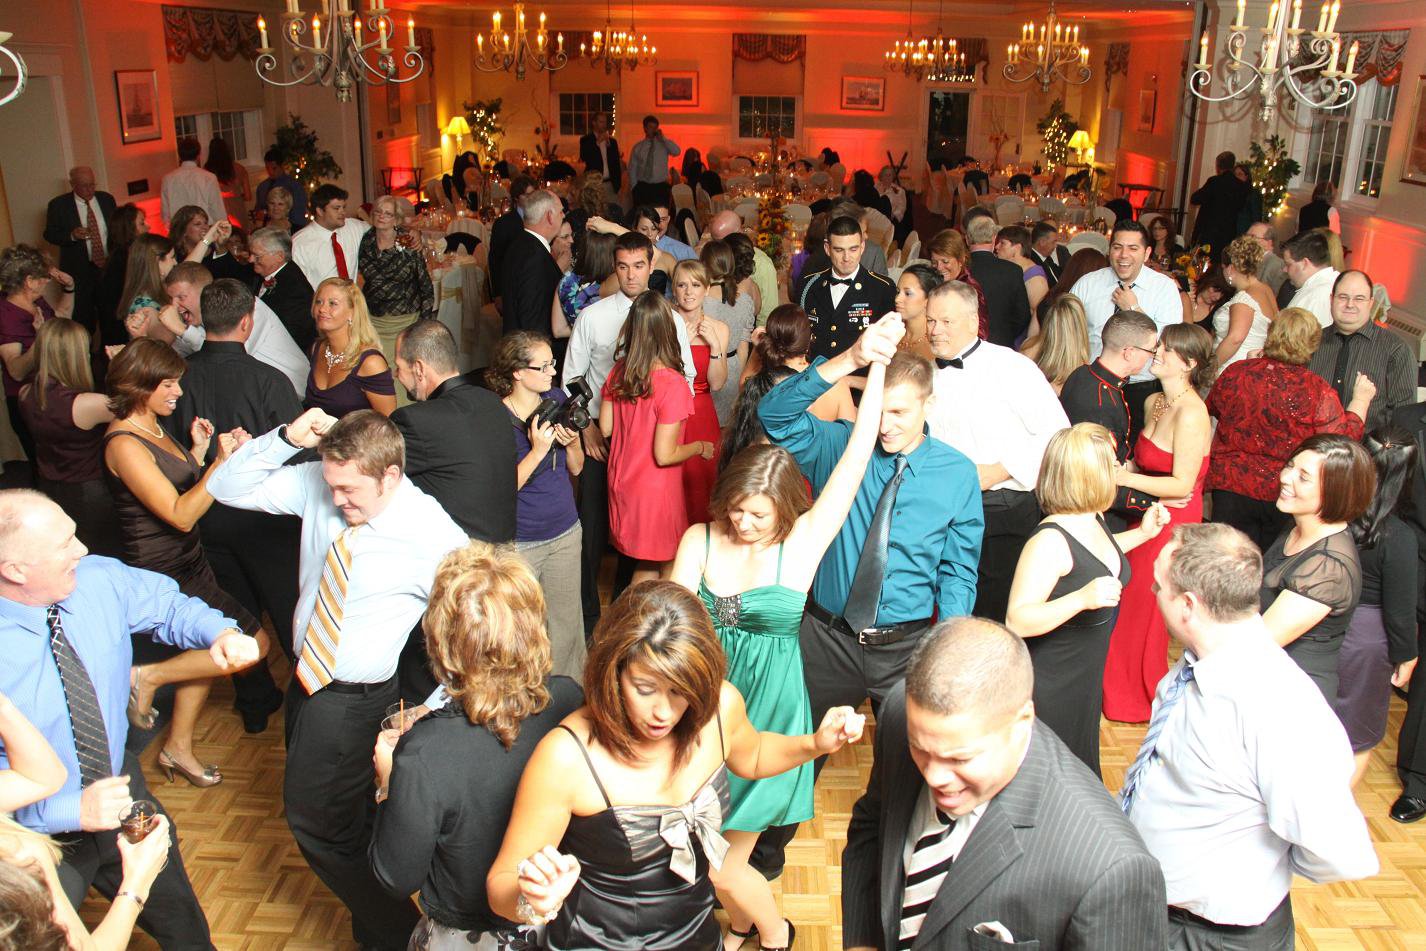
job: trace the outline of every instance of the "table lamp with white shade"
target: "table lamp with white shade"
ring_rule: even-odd
[[[1085,150],[1092,148],[1093,144],[1087,132],[1083,129],[1078,129],[1072,136],[1068,143],[1068,147],[1076,150],[1079,164],[1084,164],[1084,156]]]

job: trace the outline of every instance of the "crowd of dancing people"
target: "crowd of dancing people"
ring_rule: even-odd
[[[507,182],[514,202],[479,249],[506,332],[477,369],[439,319],[425,262],[406,231],[410,203],[385,197],[360,210],[336,184],[303,193],[271,156],[267,181],[239,188],[264,226],[245,235],[238,210],[185,202],[209,185],[186,143],[165,230],[97,189],[93,171],[75,168],[45,230],[60,259],[26,244],[0,250],[0,353],[10,425],[29,459],[33,487],[0,490],[0,736],[0,949],[124,948],[137,924],[166,949],[212,948],[208,922],[140,755],[149,747],[165,780],[207,789],[226,778],[195,738],[214,680],[231,677],[236,717],[257,735],[282,711],[285,819],[307,865],[350,912],[353,938],[363,949],[787,949],[798,925],[772,888],[800,825],[845,842],[837,900],[844,948],[1292,948],[1292,876],[1323,882],[1371,877],[1379,863],[1352,791],[1385,733],[1392,690],[1408,691],[1393,820],[1426,817],[1426,683],[1413,675],[1426,608],[1419,567],[1426,552],[1426,404],[1416,403],[1417,362],[1373,314],[1372,278],[1335,261],[1331,232],[1307,228],[1276,250],[1271,225],[1247,220],[1215,240],[1218,266],[1187,289],[1174,276],[1172,222],[1118,219],[1105,253],[1067,250],[1054,224],[1001,227],[977,205],[894,272],[867,230],[870,213],[908,221],[914,204],[892,174],[861,174],[813,218],[803,249],[774,261],[730,211],[684,226],[668,186],[678,149],[651,115],[626,159],[601,116],[571,164]],[[848,820],[818,812],[817,784],[827,759],[861,738],[874,714],[870,777]],[[1115,794],[1101,776],[1101,717],[1149,727]],[[445,180],[446,201],[476,200],[485,173],[468,164]],[[1194,197],[1211,225],[1240,192],[1213,181]],[[92,934],[75,912],[92,888],[110,903]],[[701,188],[720,187],[700,158],[681,173]]]

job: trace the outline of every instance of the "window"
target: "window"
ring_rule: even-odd
[[[244,112],[216,112],[211,114],[212,135],[224,139],[231,148],[235,160],[242,161],[248,158],[247,152]]]
[[[1358,95],[1370,95],[1370,108],[1364,110],[1362,143],[1355,188],[1356,195],[1377,199],[1380,192],[1387,149],[1399,86],[1383,86],[1371,80]]]
[[[797,98],[789,96],[738,96],[738,137],[746,139],[766,138],[774,132],[788,139],[796,139]]]
[[[194,115],[187,115],[185,116],[175,116],[175,130],[176,138],[181,139],[187,137],[198,137],[198,132],[197,121],[198,117]]]
[[[205,149],[212,137],[220,137],[227,141],[233,153],[236,162],[257,162],[261,156],[259,148],[250,154],[248,144],[262,142],[261,124],[262,118],[261,110],[248,110],[191,114],[175,116],[176,135],[181,138],[186,136],[196,138]]]
[[[1342,170],[1346,154],[1351,124],[1351,106],[1336,110],[1317,110],[1314,116],[1310,134],[1306,160],[1303,164],[1303,185],[1310,189],[1318,182],[1329,181],[1341,186],[1342,182]]]
[[[615,95],[611,93],[560,93],[558,97],[559,131],[560,136],[579,136],[593,131],[593,117],[601,112],[610,116],[610,128],[614,128],[615,108]]]

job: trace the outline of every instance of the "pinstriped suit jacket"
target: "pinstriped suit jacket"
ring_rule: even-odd
[[[1165,884],[1160,867],[1101,783],[1044,724],[1036,721],[1026,758],[1012,781],[991,801],[943,883],[912,948],[942,951],[996,951],[1013,947],[1049,951],[1159,951],[1167,945]],[[898,685],[882,705],[876,731],[875,760],[867,791],[854,807],[843,857],[843,945],[896,948],[904,874],[902,854],[917,800],[925,784],[908,751],[904,685]],[[1016,938],[1013,946],[972,932],[977,923],[1000,921]]]

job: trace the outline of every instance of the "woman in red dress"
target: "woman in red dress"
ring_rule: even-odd
[[[1164,329],[1150,369],[1162,385],[1162,392],[1151,396],[1144,407],[1147,423],[1136,444],[1132,461],[1116,471],[1117,484],[1167,500],[1188,500],[1184,505],[1170,504],[1168,528],[1128,554],[1132,577],[1122,594],[1119,615],[1112,634],[1104,674],[1104,716],[1118,722],[1147,722],[1157,685],[1168,669],[1168,634],[1152,589],[1154,560],[1171,538],[1173,525],[1202,522],[1203,492],[1211,435],[1211,421],[1201,393],[1206,392],[1215,375],[1214,340],[1208,332],[1194,325],[1176,324]]]
[[[687,441],[706,440],[717,445],[721,440],[721,430],[712,393],[723,389],[728,379],[729,329],[726,324],[707,315],[704,310],[704,302],[708,292],[708,274],[702,263],[694,258],[677,263],[673,273],[673,302],[676,314],[685,323],[695,367],[693,412],[685,425],[683,436]],[[704,459],[700,454],[683,463],[683,483],[687,514],[691,523],[709,522],[708,505],[717,472],[717,458]]]
[[[614,367],[604,385],[599,424],[609,442],[608,465],[610,539],[619,551],[638,562],[630,584],[658,578],[666,572],[689,521],[683,490],[683,462],[695,457],[712,460],[716,452],[716,442],[701,439],[684,444],[684,424],[694,412],[694,401],[686,380],[672,311],[659,292],[648,290],[635,299],[620,335]]]

